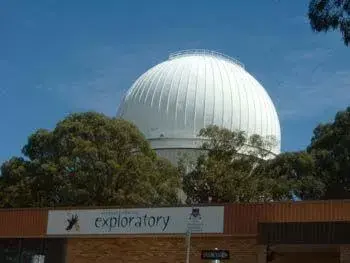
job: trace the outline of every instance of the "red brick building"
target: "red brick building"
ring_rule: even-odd
[[[154,234],[149,228],[142,229],[141,224],[155,225],[159,223],[160,229],[162,223],[167,222],[160,216],[151,216],[146,220],[138,222],[135,216],[129,216],[129,221],[125,219],[125,224],[140,224],[140,230],[111,230],[110,225],[116,226],[123,223],[123,219],[115,216],[108,219],[96,216],[102,208],[85,210],[73,208],[75,210],[22,209],[0,210],[0,262],[31,262],[33,255],[45,255],[45,263],[86,263],[99,262],[103,263],[118,262],[186,262],[186,234],[179,219],[184,211],[178,208],[165,208],[174,219],[168,220],[168,232],[161,233],[156,229]],[[222,207],[222,217],[220,213],[220,207],[214,207],[218,212],[208,212],[203,216],[201,232],[192,233],[190,249],[190,262],[211,262],[201,258],[201,251],[206,250],[221,249],[229,251],[230,258],[222,262],[253,263],[262,263],[267,261],[266,251],[273,252],[273,256],[269,257],[270,262],[283,263],[296,262],[341,263],[350,263],[350,201],[313,202],[248,204],[227,204]],[[58,219],[67,214],[71,216],[79,215],[79,227],[72,227],[73,232],[68,231],[67,221]],[[110,213],[117,211],[127,214],[129,210],[108,208],[105,212]],[[204,219],[210,216],[214,218],[209,221]],[[200,206],[200,211],[208,209]],[[137,211],[143,209],[133,209]]]

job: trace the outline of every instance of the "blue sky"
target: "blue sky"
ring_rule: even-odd
[[[282,128],[282,147],[284,151],[300,150],[308,144],[314,127],[319,123],[332,119],[337,111],[343,109],[350,104],[350,49],[345,47],[337,33],[315,34],[311,30],[306,17],[307,1],[273,0],[257,1],[237,0],[233,1],[185,0],[166,1],[162,0],[106,0],[102,1],[64,0],[37,0],[33,1],[3,0],[0,4],[0,115],[2,125],[0,132],[0,162],[20,153],[20,149],[26,142],[27,136],[38,128],[53,128],[56,122],[71,112],[93,110],[99,111],[111,116],[115,114],[122,94],[138,76],[152,66],[166,59],[169,53],[184,49],[201,48],[219,51],[236,58],[245,64],[247,70],[259,80],[268,91],[278,110]]]

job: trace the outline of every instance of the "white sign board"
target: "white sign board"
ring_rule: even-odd
[[[174,234],[185,233],[190,226],[192,233],[223,233],[224,223],[224,206],[213,206],[211,207],[198,207],[194,208],[190,207],[162,208],[136,209],[115,209],[93,210],[50,210],[48,216],[47,235],[84,235],[107,234]]]

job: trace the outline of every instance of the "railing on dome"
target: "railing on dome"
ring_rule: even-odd
[[[243,68],[245,68],[244,64],[242,63],[238,60],[224,54],[214,51],[207,50],[203,49],[191,49],[187,50],[184,50],[176,52],[170,54],[169,57],[170,60],[176,58],[189,55],[209,55],[222,58],[229,61],[234,63],[242,67]]]

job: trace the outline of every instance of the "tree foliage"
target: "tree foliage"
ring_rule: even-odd
[[[316,163],[317,175],[324,183],[326,187],[325,190],[324,199],[345,199],[350,198],[350,107],[343,111],[341,111],[336,114],[334,121],[326,124],[321,124],[314,129],[314,134],[310,144],[307,150],[309,153],[313,155]]]
[[[262,172],[265,176],[264,177],[268,182],[269,192],[274,200],[291,200],[294,195],[303,200],[313,200],[321,198],[324,193],[324,183],[316,175],[316,164],[313,156],[304,151],[299,152],[287,152],[279,154],[276,158],[267,161]]]
[[[342,36],[344,43],[348,46],[350,42],[350,0],[311,0],[309,4],[309,8],[308,15],[312,29],[317,32],[333,30],[339,30]]]
[[[157,157],[143,136],[135,126],[123,120],[110,118],[98,113],[88,112],[89,113],[73,114],[58,123],[53,131],[40,129],[30,136],[27,143],[22,150],[24,157],[14,157],[2,165],[0,181],[0,207],[27,207],[93,205],[157,205],[177,203],[177,188],[181,187],[177,170],[167,161]]]
[[[256,172],[257,168],[265,161],[261,157],[265,155],[265,151],[260,147],[263,142],[262,138],[258,136],[247,137],[245,133],[240,131],[236,132],[214,126],[210,126],[200,131],[199,136],[206,140],[203,144],[203,150],[206,152],[200,156],[192,170],[184,176],[183,182],[184,190],[187,195],[189,203],[205,203],[210,201],[215,202],[250,202],[265,199],[264,187],[262,178]],[[181,163],[180,167],[188,164]],[[241,154],[246,151],[250,154]],[[257,147],[246,147],[248,145]]]
[[[80,114],[73,114],[58,123],[52,131],[40,129],[30,136],[27,143],[23,148],[23,157],[13,157],[2,165],[0,180],[0,207],[26,207],[96,205],[158,205],[178,203],[177,193],[181,185],[179,173],[169,162],[156,156],[143,136],[134,125],[120,119],[109,118],[103,115],[89,112]],[[269,159],[270,151],[276,142],[271,138],[265,138],[255,135],[249,137],[242,131],[233,132],[213,125],[201,130],[199,136],[205,140],[202,149],[204,153],[193,165],[189,172],[185,170],[191,159],[181,162],[179,168],[183,177],[182,185],[190,203],[223,202],[245,202],[290,200],[294,193],[303,200],[318,199],[342,199],[350,197],[350,107],[336,114],[334,121],[316,127],[310,144],[305,151],[295,152],[286,152]]]
[[[274,158],[269,158],[270,151],[276,142],[273,138],[263,138],[257,135],[247,137],[245,133],[241,132],[233,132],[226,129],[221,129],[216,126],[211,126],[202,130],[199,135],[208,140],[202,145],[206,153],[201,156],[191,171],[184,176],[183,184],[185,193],[187,194],[189,203],[205,203],[210,201],[215,202],[247,202],[268,201],[291,200],[294,194],[304,199],[316,199],[322,196],[324,187],[323,183],[315,177],[315,162],[311,155],[305,152],[285,153],[279,155]],[[187,162],[181,162],[182,172]]]

